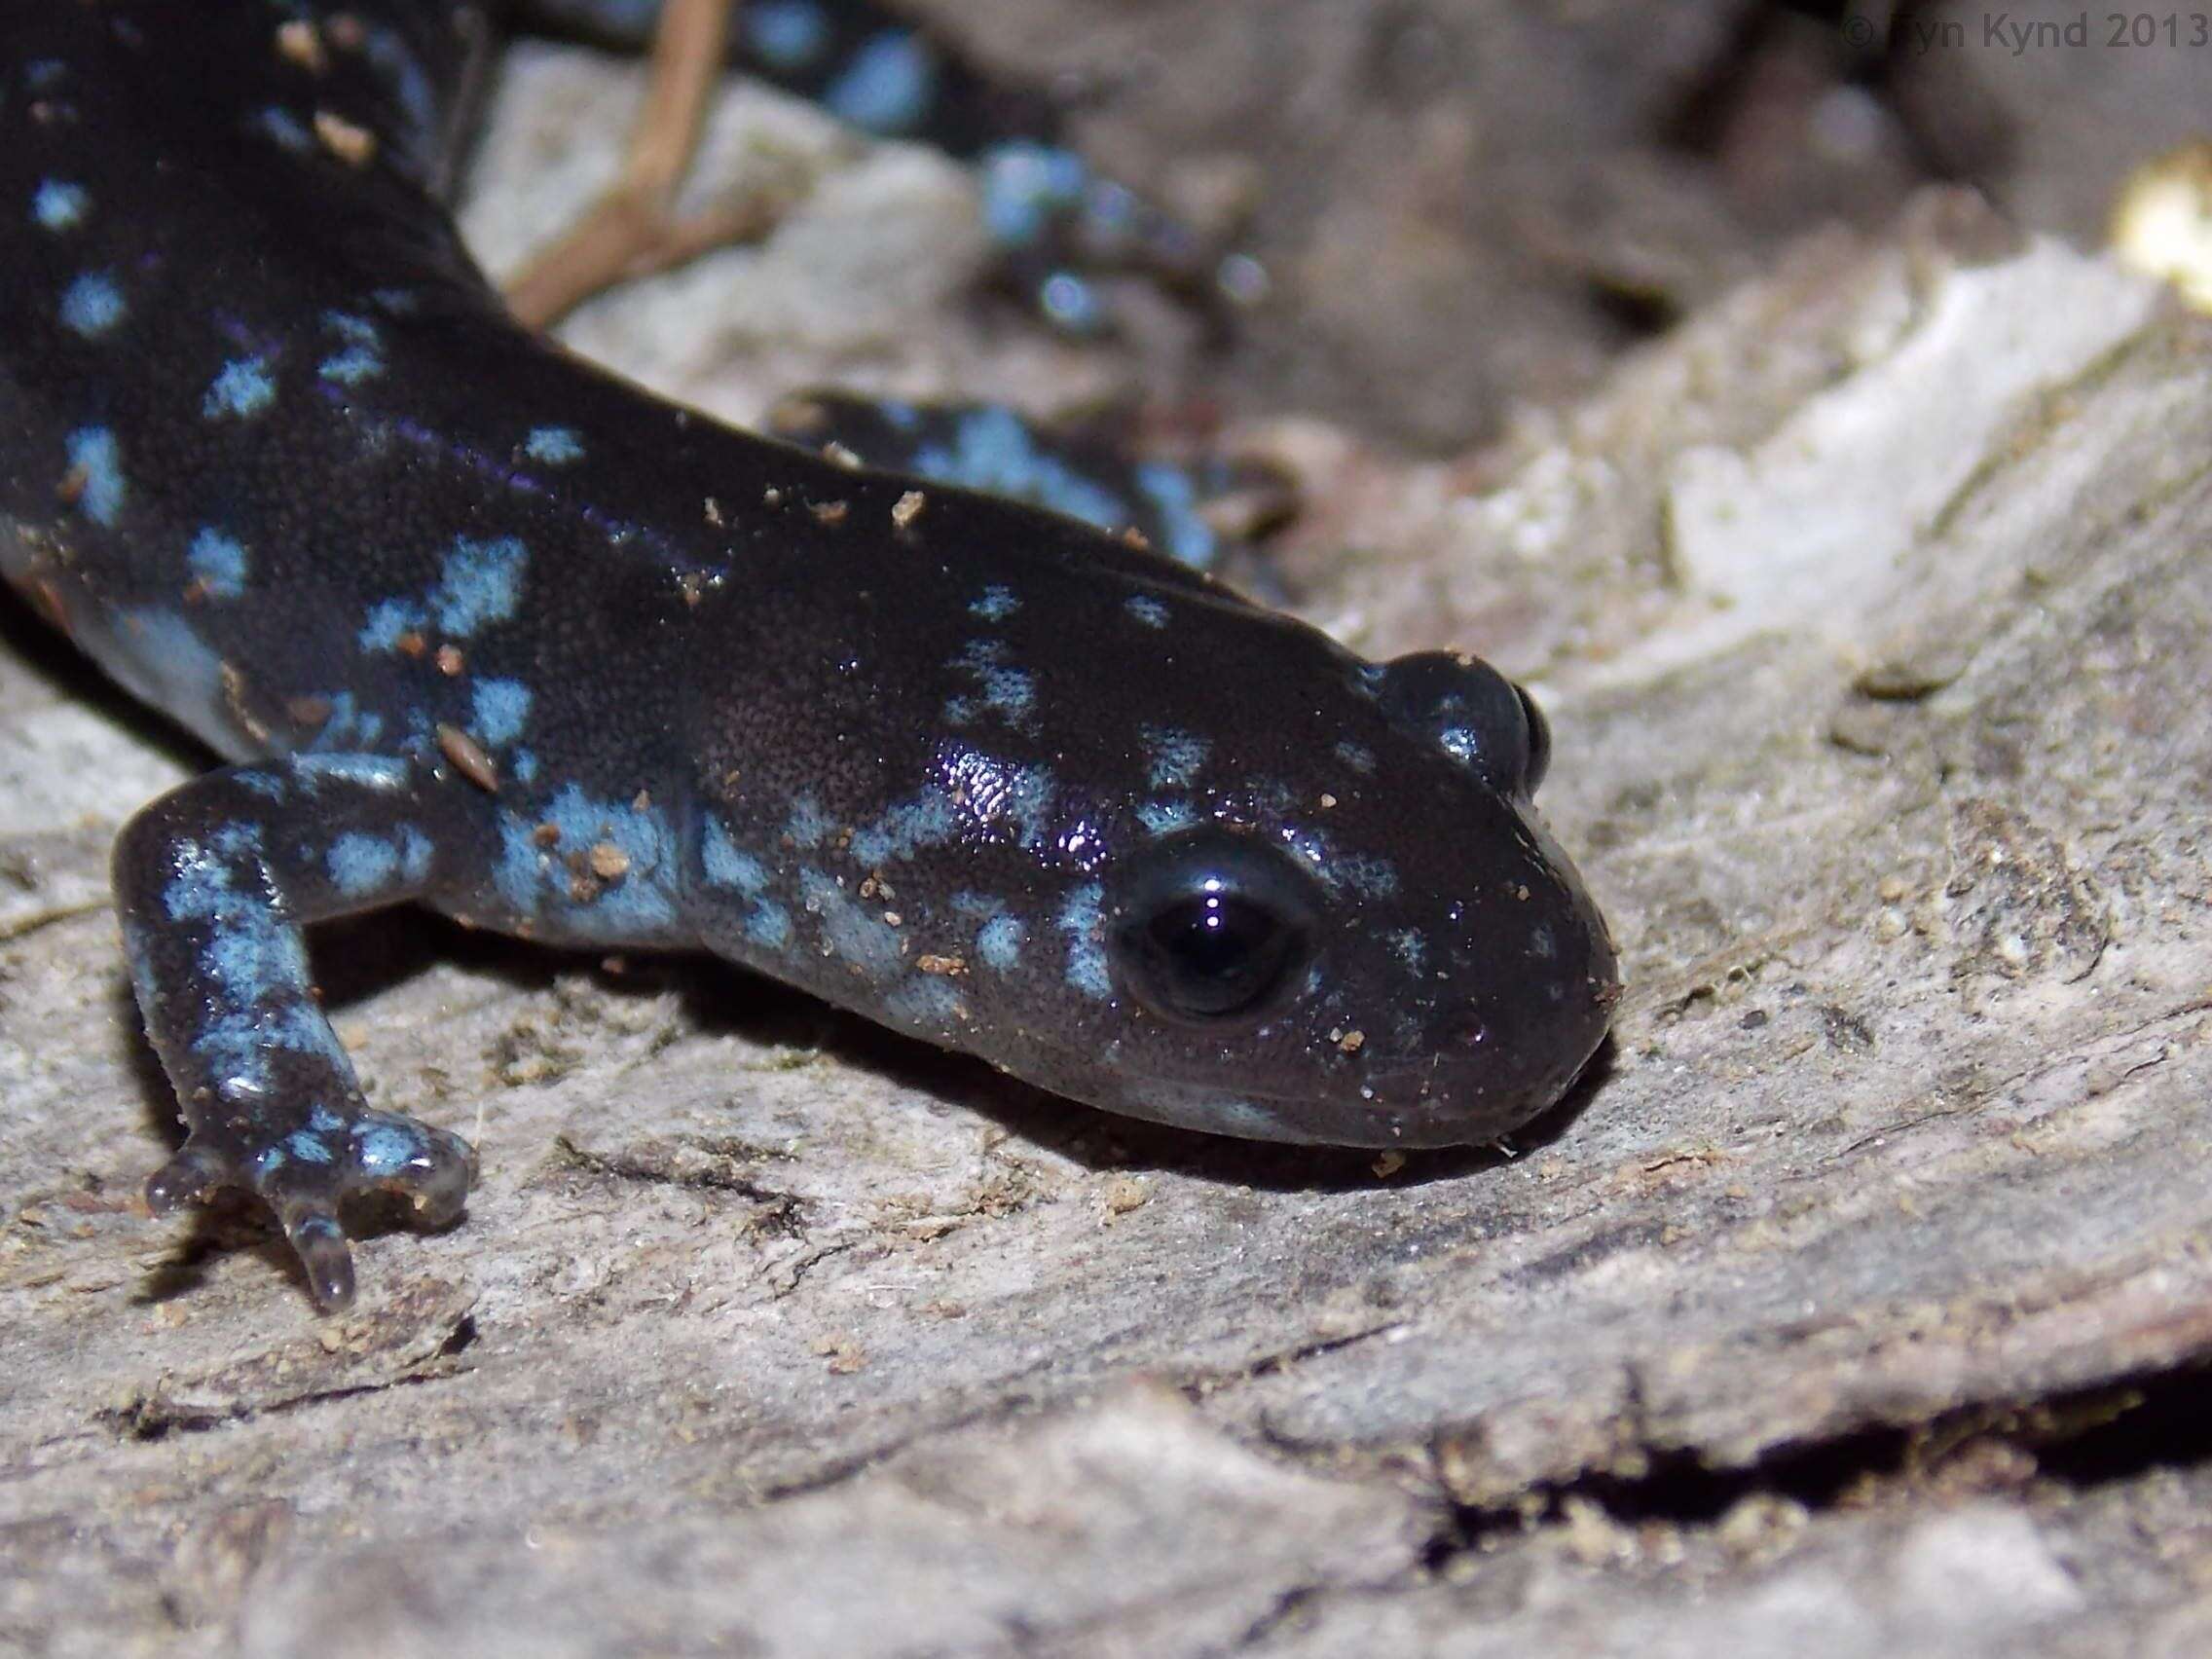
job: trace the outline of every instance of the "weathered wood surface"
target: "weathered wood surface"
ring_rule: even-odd
[[[1253,432],[1302,467],[1318,500],[1288,558],[1314,616],[1378,653],[1454,641],[1540,679],[1560,732],[1546,808],[1613,916],[1632,983],[1609,1066],[1575,1103],[1503,1153],[1374,1160],[1234,1146],[1116,1123],[893,1041],[712,964],[565,961],[401,915],[334,932],[320,951],[340,1024],[378,1098],[471,1132],[486,1177],[460,1231],[369,1242],[359,1309],[320,1322],[250,1216],[157,1226],[134,1196],[165,1148],[166,1100],[131,1020],[104,901],[105,842],[121,815],[192,765],[9,608],[0,675],[0,1647],[69,1653],[1587,1653],[2195,1652],[2212,1641],[2201,1364],[2212,1357],[2212,895],[2204,830],[2212,752],[2212,337],[2109,268],[1933,197],[1884,235],[1825,235],[1613,372],[1592,398],[1466,462],[1391,463],[1318,423]],[[1059,385],[1086,358],[971,319],[961,240],[927,230],[956,179],[916,156],[851,157],[824,141],[826,178],[783,237],[587,314],[576,337],[743,413],[798,361],[922,388],[957,356],[1014,385]],[[511,142],[542,150],[614,94],[568,58],[545,59],[556,124]],[[781,153],[802,156],[820,129],[771,110]],[[888,269],[904,284],[887,313],[859,304]],[[890,255],[824,251],[890,232]]]

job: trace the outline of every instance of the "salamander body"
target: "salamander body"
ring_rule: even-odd
[[[434,1222],[458,1212],[475,1166],[459,1136],[369,1106],[314,998],[301,930],[327,917],[408,902],[553,945],[706,949],[1082,1102],[1233,1136],[1403,1147],[1493,1139],[1557,1099],[1602,1039],[1618,986],[1604,922],[1530,807],[1547,745],[1532,704],[1483,663],[1436,652],[1377,665],[1128,539],[1010,500],[831,462],[656,400],[513,325],[436,198],[477,14],[459,4],[5,0],[0,125],[0,571],[117,681],[192,731],[224,764],[146,807],[118,837],[114,884],[133,987],[190,1132],[148,1190],[157,1209],[240,1185],[275,1206],[326,1306],[352,1293],[339,1200],[360,1188],[397,1189]]]

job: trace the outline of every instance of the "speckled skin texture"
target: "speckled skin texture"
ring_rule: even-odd
[[[654,401],[512,326],[432,198],[449,106],[483,20],[451,5],[14,4],[7,5],[0,224],[0,570],[113,675],[233,763],[149,806],[119,837],[115,882],[137,996],[191,1133],[148,1190],[158,1208],[237,1184],[273,1202],[326,1306],[351,1295],[339,1200],[362,1188],[399,1191],[435,1223],[459,1212],[473,1164],[458,1136],[368,1108],[315,1001],[299,930],[325,917],[408,901],[559,945],[707,948],[1081,1100],[1224,1134],[1390,1146],[1491,1139],[1556,1099],[1602,1038],[1617,987],[1604,923],[1527,803],[1542,768],[1519,698],[1487,667],[1437,654],[1375,666],[1140,545],[1037,508],[840,465]],[[1123,940],[1158,903],[1161,870],[1194,856],[1295,889],[1300,948],[1278,993],[1235,1021],[1169,1018],[1132,984]]]

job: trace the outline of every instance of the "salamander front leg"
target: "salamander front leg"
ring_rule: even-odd
[[[323,1309],[347,1307],[355,1288],[341,1208],[347,1198],[370,1190],[401,1193],[433,1228],[458,1217],[476,1171],[474,1152],[460,1136],[366,1104],[350,1063],[317,1003],[301,930],[312,922],[406,901],[428,891],[436,865],[428,788],[411,763],[369,756],[299,756],[218,771],[183,786],[146,807],[124,828],[113,854],[114,884],[133,983],[148,1034],[175,1089],[188,1135],[182,1151],[147,1183],[148,1203],[162,1214],[226,1186],[252,1190],[274,1208]]]

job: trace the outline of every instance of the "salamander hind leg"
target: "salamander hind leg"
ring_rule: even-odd
[[[843,122],[876,137],[927,142],[975,168],[996,282],[1058,332],[1082,338],[1110,330],[1115,307],[1097,278],[1114,274],[1139,277],[1189,303],[1223,328],[1266,294],[1266,273],[1257,263],[1093,169],[1064,138],[1064,98],[985,71],[950,43],[878,0],[535,0],[521,9],[525,19],[604,44],[651,48],[651,79],[615,185],[506,284],[509,307],[529,327],[547,327],[593,294],[770,232],[789,204],[779,184],[697,210],[679,211],[678,203],[724,60],[820,104]]]
[[[787,399],[768,415],[772,434],[841,461],[1011,498],[1144,543],[1195,571],[1214,571],[1228,549],[1296,514],[1296,483],[1266,463],[1217,456],[1182,461],[1138,457],[1119,438],[1099,431],[1048,426],[1002,403],[916,403],[870,399],[832,390],[808,390]]]
[[[458,1218],[476,1171],[475,1153],[461,1136],[369,1105],[316,997],[303,938],[308,923],[418,898],[431,888],[436,858],[424,787],[407,761],[336,755],[230,767],[186,784],[143,809],[125,827],[114,849],[114,881],[135,993],[149,1036],[175,1089],[188,1136],[181,1151],[147,1183],[148,1204],[161,1214],[228,1186],[253,1191],[273,1208],[302,1263],[316,1303],[330,1310],[350,1304],[355,1284],[342,1209],[351,1197],[376,1190],[405,1197],[422,1222],[436,1227]]]

